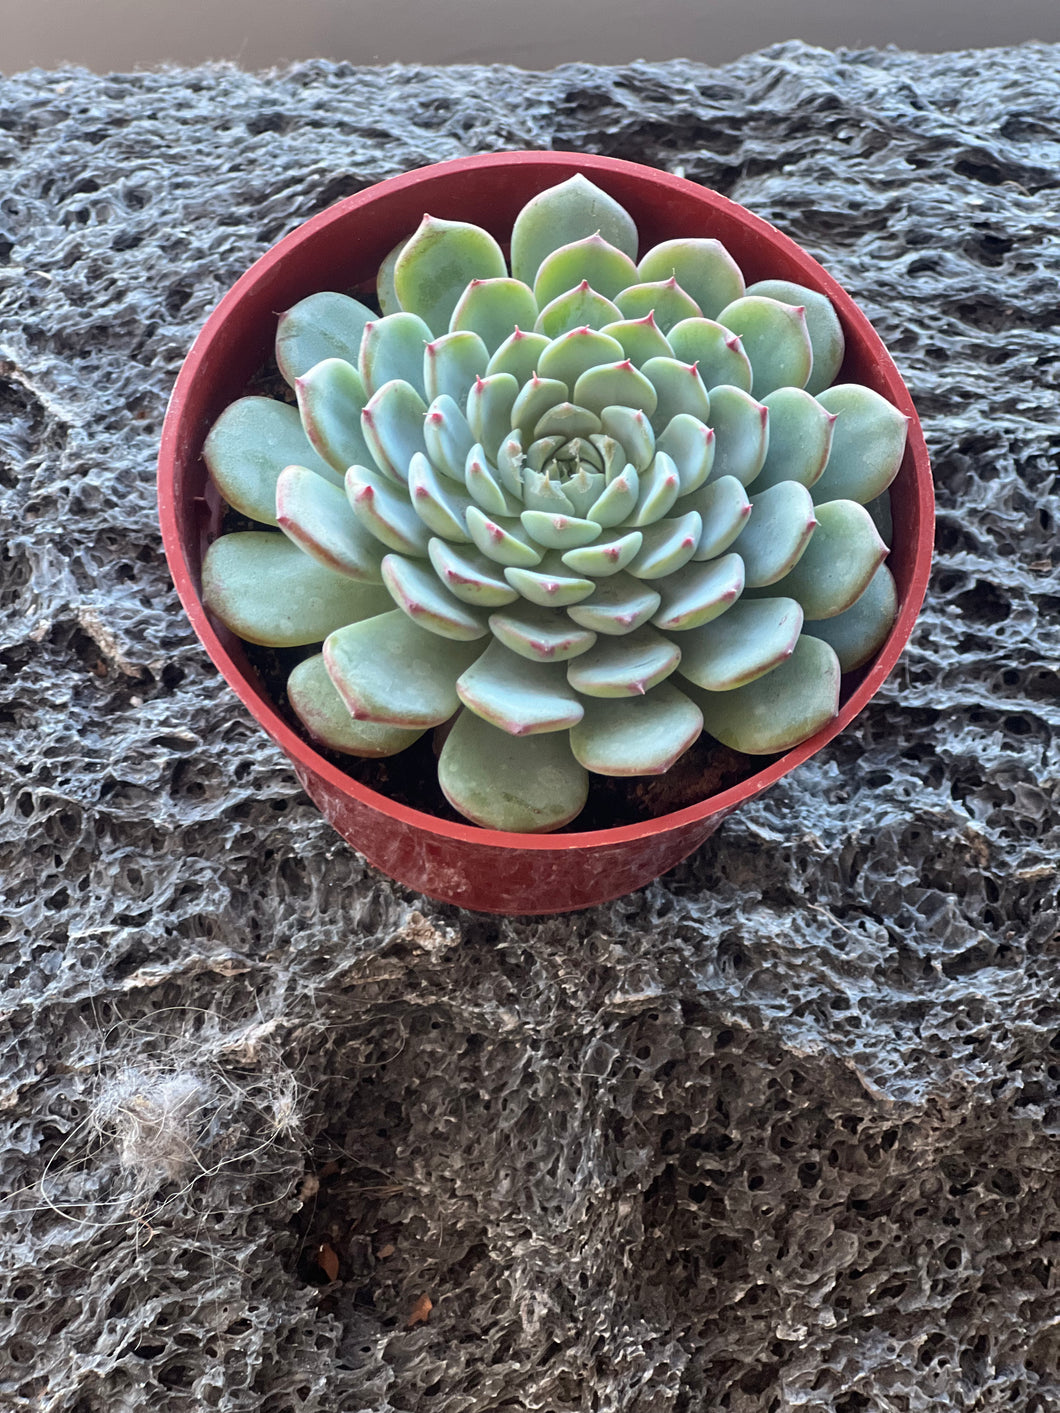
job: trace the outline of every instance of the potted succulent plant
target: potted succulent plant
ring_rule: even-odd
[[[772,228],[721,197],[666,174],[607,159],[532,152],[465,159],[388,181],[325,212],[269,251],[220,304],[181,370],[164,431],[159,480],[163,531],[175,579],[197,630],[226,677],[293,760],[302,783],[341,833],[389,873],[436,897],[493,912],[557,912],[614,897],[672,867],[734,808],[818,748],[869,699],[902,649],[922,599],[930,556],[931,488],[924,446],[906,389],[864,316],[812,260]],[[589,831],[577,825],[595,779],[641,785],[676,772],[693,802]],[[343,761],[396,761],[374,776]],[[274,350],[274,385],[261,395]]]

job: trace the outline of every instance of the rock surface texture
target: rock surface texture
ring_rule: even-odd
[[[834,54],[790,43],[716,70],[683,62],[609,69],[364,69],[319,62],[263,77],[225,68],[115,76],[35,72],[0,84],[0,409],[3,972],[0,1186],[7,1195],[0,1314],[2,1413],[198,1413],[566,1413],[913,1413],[1060,1408],[1060,1001],[1057,928],[1058,583],[1060,48],[921,56],[892,51]],[[677,168],[767,217],[821,258],[874,320],[912,388],[934,460],[939,501],[937,562],[927,607],[897,673],[861,720],[659,883],[615,904],[563,919],[501,921],[427,903],[381,877],[333,835],[204,657],[171,587],[154,518],[154,457],[167,394],[196,329],[232,281],[275,240],[336,199],[412,166],[477,151],[550,146]]]

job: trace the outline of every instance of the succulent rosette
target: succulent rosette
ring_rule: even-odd
[[[865,385],[835,383],[844,355],[842,327],[829,301],[817,291],[775,279],[747,286],[738,265],[716,239],[678,236],[639,255],[637,227],[620,205],[580,174],[535,196],[516,217],[509,254],[481,227],[430,217],[384,261],[376,288],[381,314],[341,293],[312,294],[279,319],[275,356],[296,402],[249,396],[229,405],[208,434],[204,457],[227,503],[263,527],[224,534],[209,547],[202,576],[207,607],[245,641],[278,647],[323,646],[290,673],[288,700],[311,737],[334,750],[368,758],[395,754],[432,727],[447,726],[437,768],[445,796],[467,819],[492,828],[540,833],[575,819],[586,801],[590,777],[662,774],[706,731],[725,746],[751,754],[776,754],[808,738],[837,713],[841,675],[871,659],[886,637],[896,614],[895,582],[886,567],[889,486],[903,458],[907,418]]]

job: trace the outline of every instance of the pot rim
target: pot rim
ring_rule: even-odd
[[[930,573],[933,538],[934,496],[927,451],[917,413],[899,371],[866,316],[833,277],[796,242],[762,218],[711,189],[659,169],[601,155],[543,151],[520,151],[472,155],[418,168],[369,186],[321,211],[274,244],[245,271],[212,310],[182,364],[165,415],[158,462],[158,500],[163,542],[174,583],[189,619],[206,652],[247,709],[292,761],[317,775],[334,788],[419,831],[488,848],[556,851],[650,839],[730,811],[751,799],[818,752],[863,710],[892,670],[908,641],[925,596]],[[624,174],[659,189],[698,194],[709,208],[729,214],[770,246],[782,245],[798,259],[808,285],[830,297],[846,327],[857,324],[877,366],[889,399],[909,418],[907,450],[913,461],[912,496],[919,529],[909,586],[887,640],[833,719],[817,733],[738,784],[686,807],[641,822],[593,830],[534,834],[500,831],[456,822],[401,804],[357,781],[316,752],[251,685],[216,630],[202,602],[180,532],[173,474],[188,442],[187,403],[205,353],[250,292],[265,284],[276,267],[324,229],[385,197],[413,189],[427,177],[460,176],[496,168],[541,167],[551,168],[562,181],[566,173]],[[200,456],[206,428],[195,429]]]

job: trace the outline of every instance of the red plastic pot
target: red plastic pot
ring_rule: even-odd
[[[163,428],[158,489],[164,546],[179,595],[210,657],[257,721],[289,757],[303,786],[332,825],[378,868],[436,899],[487,912],[515,914],[566,912],[616,898],[656,878],[696,849],[734,809],[807,759],[852,721],[883,683],[908,640],[928,583],[933,532],[933,493],[927,453],[912,401],[898,371],[865,316],[821,266],[775,228],[720,195],[660,171],[613,159],[564,153],[528,152],[470,157],[423,168],[376,185],[329,208],[280,241],[243,275],[211,314],[180,371]],[[894,548],[888,562],[898,585],[899,613],[891,634],[873,662],[845,679],[840,712],[822,731],[734,787],[685,809],[641,823],[588,832],[536,835],[504,833],[448,821],[393,802],[334,768],[284,722],[248,662],[242,644],[203,608],[200,566],[205,548],[218,533],[223,510],[200,455],[206,432],[226,405],[240,395],[271,354],[278,314],[312,292],[372,287],[379,264],[396,243],[416,228],[423,214],[475,222],[505,241],[517,213],[530,196],[580,170],[627,208],[638,226],[644,248],[675,235],[716,236],[731,250],[749,280],[784,277],[822,291],[831,299],[844,326],[848,352],[838,381],[859,381],[877,390],[911,418],[906,456],[892,489]]]

